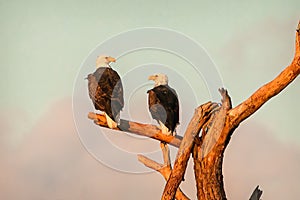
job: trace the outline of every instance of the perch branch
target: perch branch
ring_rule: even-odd
[[[168,166],[170,169],[171,172],[171,165],[170,156],[170,152],[168,146],[168,145],[163,142],[161,142],[160,145],[162,151],[164,163],[164,166]]]
[[[129,121],[121,119],[120,121],[120,125],[115,129],[118,130],[123,131],[135,134],[152,138],[158,140],[162,142],[165,142],[169,144],[178,148],[182,140],[182,137],[177,135],[176,136],[168,135],[163,134],[159,128],[153,125],[148,124],[144,124],[136,122]],[[94,123],[102,127],[108,127],[105,116],[102,114],[98,114],[91,112],[88,114],[88,118],[94,120]]]
[[[299,75],[300,71],[300,30],[299,32],[300,24],[300,20],[298,26],[296,33],[295,51],[295,55],[293,60],[291,64],[287,67],[274,79],[261,87],[255,92],[247,99],[236,107],[229,111],[230,120],[233,126],[237,126],[243,121],[255,112],[265,103],[270,99],[279,93],[285,88]]]
[[[194,142],[195,137],[198,135],[201,128],[208,119],[212,110],[219,106],[215,103],[207,102],[209,103],[204,104],[200,106],[196,109],[193,117],[188,126],[183,138],[180,146],[178,150],[176,160],[175,159],[174,167],[168,180],[161,198],[163,200],[170,200],[174,199],[176,191],[184,177],[187,165],[190,155]]]

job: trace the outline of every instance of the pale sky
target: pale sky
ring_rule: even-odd
[[[72,99],[74,84],[85,60],[100,43],[119,33],[142,27],[159,27],[181,32],[194,40],[204,48],[215,64],[235,106],[250,95],[259,87],[272,79],[291,62],[294,52],[295,29],[299,19],[300,1],[253,1],[249,2],[231,1],[213,3],[209,1],[193,1],[184,3],[180,1],[151,1],[147,2],[135,1],[26,1],[0,1],[0,56],[0,89],[2,94],[0,99],[1,117],[0,155],[3,159],[0,195],[1,199],[87,199],[99,199],[99,195],[110,199],[133,199],[152,194],[158,200],[164,183],[159,174],[126,174],[109,168],[94,159],[80,142],[73,120]],[[289,199],[294,199],[298,196],[295,185],[299,185],[300,175],[296,166],[300,166],[300,136],[297,124],[300,113],[299,100],[299,78],[276,97],[272,99],[238,128],[226,152],[224,171],[226,191],[229,199],[246,199],[257,184],[261,185],[265,193],[264,199],[280,199],[282,193],[291,195]],[[125,76],[131,64],[135,66],[143,62],[166,63],[173,57],[160,52],[147,51],[143,53],[138,52],[120,58],[120,74]],[[210,100],[207,91],[199,91],[197,100],[191,99],[192,107]],[[128,105],[144,100],[142,91],[134,95]],[[194,199],[193,182],[184,184],[184,189]],[[198,81],[191,72],[182,71],[182,76],[190,78],[193,85]],[[170,65],[180,72],[184,62],[175,59],[176,64]],[[181,90],[179,78],[172,78],[169,83]],[[246,168],[252,176],[243,176]],[[288,166],[291,170],[286,174],[277,174],[285,172]],[[247,146],[247,141],[253,141],[253,146]],[[134,161],[133,157],[126,165],[130,166]],[[183,116],[190,115],[188,111],[181,114]],[[152,192],[148,188],[156,184]],[[132,113],[136,118],[141,113]],[[135,187],[139,187],[139,192],[135,193]],[[93,70],[93,66],[85,66],[89,69]],[[115,191],[117,186],[119,193],[107,191]],[[152,86],[147,84],[143,90]],[[88,95],[84,92],[83,99]],[[150,142],[153,146],[159,144]],[[140,165],[137,161],[133,165]]]

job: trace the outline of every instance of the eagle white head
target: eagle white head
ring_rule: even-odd
[[[116,62],[116,59],[110,56],[105,55],[101,55],[97,57],[96,62],[96,68],[103,67],[110,67],[109,63],[114,62]]]
[[[148,80],[153,80],[155,83],[155,87],[162,85],[168,85],[168,79],[167,75],[163,74],[154,74],[156,75],[152,75],[148,77]]]

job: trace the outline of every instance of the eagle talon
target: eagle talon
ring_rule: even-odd
[[[106,121],[107,119],[107,124],[110,129],[114,129],[118,127],[118,124],[114,121],[105,113]]]
[[[160,127],[159,127],[164,135],[173,135],[169,129],[160,121],[159,120]]]

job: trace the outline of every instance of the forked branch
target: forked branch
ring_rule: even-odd
[[[178,150],[176,159],[174,165],[174,167],[168,180],[163,193],[162,198],[163,200],[167,200],[167,199],[171,200],[175,198],[175,193],[181,182],[183,180],[187,165],[191,152],[194,142],[195,137],[199,134],[200,130],[209,118],[213,110],[218,107],[218,104],[209,102],[200,106],[196,109],[193,117],[189,124],[185,133],[181,144]]]
[[[142,155],[138,155],[138,160],[144,164],[146,166],[152,169],[157,171],[164,177],[166,181],[168,180],[171,173],[172,169],[170,161],[170,155],[168,145],[162,142],[161,141],[161,146],[164,162],[164,164],[163,165],[156,162]],[[189,200],[189,198],[182,192],[180,188],[179,187],[176,191],[175,198],[178,200]]]

